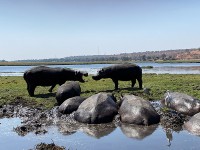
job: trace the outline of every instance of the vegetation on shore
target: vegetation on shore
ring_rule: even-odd
[[[149,62],[150,61],[100,61],[84,62],[15,62],[11,61],[13,62],[6,61],[2,62],[0,60],[0,66],[30,66],[47,65],[78,65],[95,64],[116,64],[123,63],[127,62],[132,63]],[[165,60],[166,61],[162,60],[158,60],[156,61],[151,61],[151,62],[162,63],[200,63],[200,60],[167,60],[169,61]]]
[[[85,77],[86,83],[80,83],[82,92],[81,95],[83,97],[88,97],[94,94],[101,92],[109,92],[114,94],[117,98],[117,101],[123,94],[132,94],[140,96],[147,100],[159,100],[163,98],[164,93],[168,90],[175,92],[181,92],[192,96],[200,99],[200,75],[180,75],[162,74],[156,75],[158,74],[143,74],[143,87],[151,90],[149,95],[145,94],[142,90],[137,89],[138,85],[136,82],[135,88],[131,89],[131,82],[129,81],[124,82],[119,82],[119,90],[114,90],[114,85],[111,79],[103,79],[98,81],[92,80],[91,76]],[[58,85],[53,91],[53,93],[49,93],[48,90],[51,87],[37,87],[35,93],[35,97],[30,97],[26,89],[26,84],[23,77],[0,77],[0,106],[6,104],[12,104],[12,103],[16,104],[17,102],[34,107],[41,107],[46,109],[51,108],[56,105],[55,95]]]

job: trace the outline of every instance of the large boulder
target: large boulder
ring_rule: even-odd
[[[116,102],[115,104],[114,98],[111,94],[105,93],[99,93],[90,97],[83,101],[74,115],[75,120],[76,120],[83,123],[92,124],[104,123],[111,122],[116,114],[118,113]]]
[[[198,135],[200,135],[200,113],[198,113],[196,114],[190,118],[190,120],[186,122],[183,126],[184,128],[193,134]]]
[[[72,113],[72,112],[77,110],[79,106],[84,100],[85,99],[79,96],[75,96],[75,97],[70,98],[66,100],[60,105],[58,110],[63,114],[68,114]]]
[[[200,112],[200,100],[197,99],[193,97],[183,93],[173,92],[171,92],[167,91],[164,96],[164,98],[161,102],[168,107],[175,110],[180,113],[187,115],[192,116],[197,113]]]
[[[134,124],[141,125],[148,125],[155,124],[159,123],[160,119],[160,117],[153,107],[150,102],[141,98],[137,96],[131,95],[125,95],[122,99],[122,103],[119,110],[119,113],[121,120],[122,123]]]
[[[58,89],[56,94],[56,98],[57,102],[59,105],[63,103],[66,99],[77,96],[80,96],[81,90],[79,82],[73,81],[68,81],[70,82],[66,82],[66,83],[61,85]]]

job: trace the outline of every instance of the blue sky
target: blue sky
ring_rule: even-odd
[[[0,60],[38,59],[43,58],[60,58],[70,56],[86,55],[107,54],[129,53],[133,52],[190,48],[200,48],[200,0],[188,0],[0,0]]]

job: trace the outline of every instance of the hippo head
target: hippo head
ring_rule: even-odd
[[[104,69],[102,69],[98,71],[97,75],[91,77],[95,80],[99,80],[103,77],[105,72],[104,73]]]
[[[86,81],[83,80],[83,76],[88,76],[88,73],[84,72],[76,71],[75,75],[76,79],[74,80],[78,81],[82,82],[82,83]]]

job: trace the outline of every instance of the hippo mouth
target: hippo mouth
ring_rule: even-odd
[[[95,80],[100,80],[100,77],[98,76],[93,76],[91,77]]]

